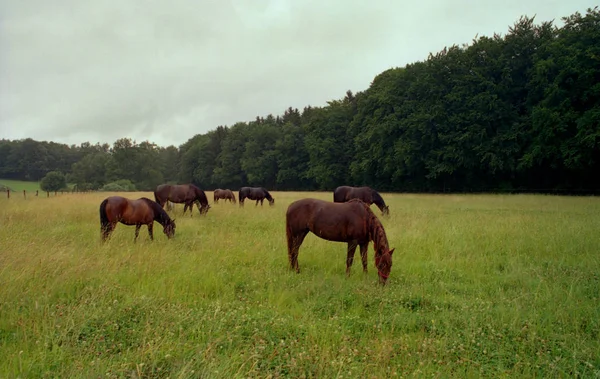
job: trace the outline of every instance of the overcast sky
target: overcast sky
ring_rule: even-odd
[[[252,121],[257,115],[282,114],[287,107],[322,106],[329,100],[342,98],[348,88],[354,92],[365,90],[376,75],[387,69],[426,59],[428,55],[453,44],[469,43],[477,35],[505,34],[521,15],[536,16],[537,23],[554,19],[561,26],[560,18],[595,5],[593,0],[313,0],[53,0],[0,0],[0,138],[17,139],[28,137],[65,143],[112,142],[121,137],[152,141],[160,145],[181,144],[196,134],[239,121]]]

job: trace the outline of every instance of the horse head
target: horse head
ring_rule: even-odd
[[[174,237],[175,233],[176,224],[174,219],[173,219],[164,224],[163,231],[166,234],[169,239],[173,237]]]
[[[392,255],[395,249],[390,250],[385,252],[379,256],[378,255],[375,259],[376,266],[378,270],[379,282],[381,285],[385,285],[391,271],[392,263]]]
[[[272,198],[267,201],[269,201],[269,205],[272,206],[274,206],[275,199],[273,198]]]
[[[202,205],[200,209],[200,214],[207,214],[209,210],[212,207],[207,203],[206,205]]]
[[[389,216],[389,206],[384,206],[382,211],[382,215],[385,216]]]

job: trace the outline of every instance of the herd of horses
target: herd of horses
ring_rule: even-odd
[[[299,273],[298,256],[299,249],[307,234],[311,232],[320,238],[330,241],[347,243],[346,275],[349,275],[356,249],[360,248],[363,270],[367,273],[367,254],[369,242],[373,241],[375,253],[375,265],[377,269],[380,283],[385,284],[390,274],[394,249],[390,249],[385,231],[382,224],[370,208],[370,204],[375,204],[381,211],[384,216],[389,215],[389,208],[377,191],[368,187],[339,186],[334,191],[333,202],[309,198],[298,200],[290,204],[286,213],[286,235],[290,268]],[[158,186],[154,192],[154,200],[144,197],[134,200],[119,196],[111,196],[102,201],[100,207],[101,239],[106,242],[118,223],[135,226],[135,241],[137,240],[141,226],[147,226],[150,239],[153,240],[153,225],[156,220],[163,228],[163,232],[169,239],[175,236],[176,223],[163,208],[169,203],[184,203],[184,215],[188,208],[193,216],[193,205],[196,204],[200,214],[205,215],[211,207],[204,191],[192,184],[173,185],[163,184]],[[262,205],[265,198],[272,207],[276,201],[264,187],[242,187],[238,192],[239,206],[243,208],[246,198]],[[230,189],[216,189],[214,193],[214,204],[220,199],[236,204],[235,194]]]

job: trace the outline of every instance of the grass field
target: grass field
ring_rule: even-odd
[[[40,183],[38,182],[3,179],[0,178],[0,184],[9,187],[12,191],[16,191],[21,192],[25,190],[28,192],[35,192],[36,190],[40,190]]]
[[[370,245],[368,274],[364,275],[357,255],[350,278],[345,277],[345,245],[308,236],[299,252],[300,275],[288,270],[284,215],[289,202],[304,197],[332,198],[330,193],[274,193],[275,208],[214,204],[206,217],[183,215],[181,205],[174,212],[177,225],[176,238],[168,241],[157,224],[154,243],[149,241],[145,227],[134,245],[134,227],[119,225],[109,243],[100,245],[98,207],[106,193],[60,195],[48,198],[0,200],[0,358],[0,378],[75,377],[215,378],[250,377],[386,378],[391,377],[600,377],[600,198],[521,195],[485,196],[383,195],[390,206],[391,217],[381,218],[396,254],[388,286],[379,288]],[[150,194],[128,193],[128,198]]]

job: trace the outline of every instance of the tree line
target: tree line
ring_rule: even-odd
[[[262,117],[228,126],[220,126],[204,134],[197,134],[180,146],[161,147],[147,141],[139,143],[126,138],[115,141],[113,145],[84,143],[78,146],[31,140],[0,140],[0,178],[39,180],[52,170],[64,173],[68,182],[77,184],[80,188],[99,189],[111,184],[143,190],[151,190],[161,183],[192,182],[207,190],[222,187],[235,189],[245,185],[262,186],[275,190],[330,190],[339,185],[368,185],[383,191],[598,191],[600,187],[600,13],[597,7],[564,18],[560,28],[552,22],[535,23],[533,18],[521,17],[504,35],[482,36],[465,45],[448,47],[422,61],[385,71],[375,77],[368,89],[355,94],[348,90],[343,98],[330,101],[322,107],[289,108],[280,115]]]

